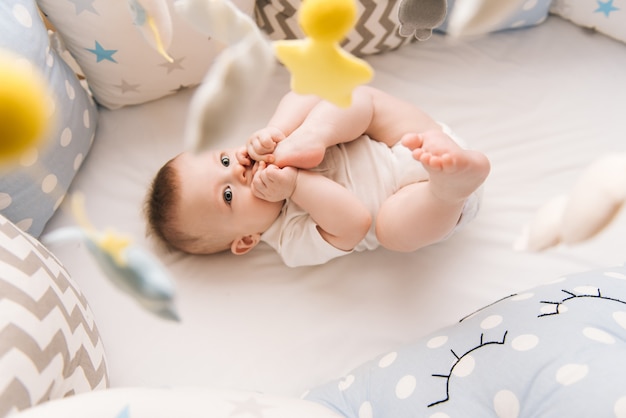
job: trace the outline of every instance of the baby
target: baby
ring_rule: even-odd
[[[171,247],[193,254],[208,254],[228,250],[238,255],[245,254],[262,241],[274,248],[288,266],[316,265],[353,251],[372,250],[380,245],[391,250],[409,252],[445,239],[459,225],[473,219],[478,209],[478,191],[491,169],[487,156],[477,151],[463,149],[446,126],[438,123],[411,103],[398,99],[372,87],[362,86],[354,90],[352,106],[344,109],[314,97],[288,93],[281,101],[266,127],[254,133],[242,148],[211,150],[196,154],[184,152],[167,162],[156,175],[146,201],[146,213],[150,230]]]

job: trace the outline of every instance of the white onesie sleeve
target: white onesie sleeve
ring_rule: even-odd
[[[323,264],[332,259],[353,252],[340,250],[329,243],[321,236],[316,224],[310,216],[296,205],[292,203],[286,206],[277,220],[262,236],[262,240],[274,248],[287,266],[293,267]]]

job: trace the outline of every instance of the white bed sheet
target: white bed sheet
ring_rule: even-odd
[[[229,254],[201,257],[158,253],[176,279],[181,323],[165,322],[145,312],[101,275],[82,244],[51,246],[89,299],[104,341],[112,385],[157,387],[198,385],[297,396],[310,387],[339,376],[371,358],[456,321],[467,314],[498,299],[570,272],[623,263],[626,240],[626,218],[622,213],[611,228],[592,241],[574,248],[559,248],[540,254],[514,252],[512,245],[524,225],[543,202],[570,187],[583,168],[600,155],[625,150],[626,45],[552,17],[538,27],[492,35],[458,43],[437,35],[425,42],[369,59],[376,71],[373,85],[417,103],[490,157],[493,171],[486,183],[482,209],[474,223],[447,241],[411,254],[396,254],[382,249],[341,258],[319,267],[290,269],[283,265],[269,247],[259,247],[243,259]],[[88,213],[96,227],[112,227],[131,236],[146,247],[141,207],[147,186],[160,165],[181,150],[186,108],[193,91],[188,90],[158,101],[113,111],[102,110],[95,144],[71,189],[85,193]],[[215,147],[240,144],[249,132],[263,125],[278,100],[288,90],[288,74],[280,67],[254,113],[244,117],[233,136],[215,141]],[[61,210],[48,225],[47,232],[74,222],[67,210]]]

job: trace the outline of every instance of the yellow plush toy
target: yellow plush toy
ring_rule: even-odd
[[[298,40],[275,41],[274,46],[276,56],[291,72],[291,89],[298,94],[314,94],[341,107],[348,107],[351,103],[351,96],[354,88],[371,80],[374,72],[368,64],[340,48],[339,43],[356,23],[357,11],[355,0],[304,0],[299,11],[299,23],[307,38]]]
[[[49,95],[47,86],[43,78],[32,65],[18,55],[6,50],[0,50],[0,104],[0,163],[6,164],[20,155],[26,150],[36,145],[45,135],[50,123],[53,110],[50,100],[45,100]]]

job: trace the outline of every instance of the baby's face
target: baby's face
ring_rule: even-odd
[[[253,195],[251,184],[258,165],[254,163],[250,164],[236,148],[226,150],[210,150],[199,154],[185,153],[176,158],[175,165],[179,175],[181,198],[178,213],[179,220],[184,233],[197,237],[206,234],[217,233],[224,234],[232,240],[249,234],[262,233],[274,222],[282,207],[282,202],[268,202]]]

